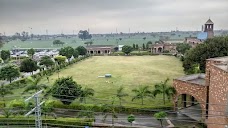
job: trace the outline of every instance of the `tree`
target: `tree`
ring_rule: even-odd
[[[2,50],[1,53],[1,58],[5,61],[9,59],[10,57],[10,51],[8,50]]]
[[[92,38],[92,35],[90,34],[89,33],[87,30],[82,31],[84,30],[80,30],[78,34],[78,37],[83,40],[90,39]]]
[[[76,49],[74,49],[74,53],[73,54],[74,58],[78,58],[79,54],[78,50]]]
[[[60,78],[55,81],[51,89],[51,92],[52,96],[60,100],[63,104],[67,105],[71,104],[74,100],[80,97],[82,92],[81,86],[76,83],[77,82],[73,81],[73,78],[71,77],[62,77],[64,78]]]
[[[6,66],[1,68],[0,71],[0,78],[1,80],[5,80],[10,81],[10,83],[16,78],[20,76],[20,72],[18,67],[14,65],[8,65]]]
[[[141,105],[145,104],[144,103],[144,98],[150,96],[151,98],[151,93],[153,92],[149,91],[149,86],[141,86],[137,89],[134,89],[131,91],[135,93],[135,95],[132,99],[133,102],[135,99],[141,99]]]
[[[42,58],[41,56],[40,65],[43,65],[48,68],[49,67],[53,66],[54,64],[54,63],[50,56],[43,56]]]
[[[135,49],[138,50],[139,48],[138,44],[136,44]]]
[[[26,59],[21,62],[20,71],[23,72],[31,72],[33,75],[33,71],[36,71],[38,69],[37,62],[29,58],[27,59]]]
[[[135,49],[135,44],[133,44],[133,49]]]
[[[43,89],[47,89],[49,87],[47,85],[43,84],[39,84],[42,79],[42,77],[32,78],[30,75],[26,80],[27,82],[26,83],[28,84],[23,92],[23,93],[31,91],[35,91],[36,92]]]
[[[117,113],[116,114],[114,103],[115,103],[115,99],[113,96],[112,99],[111,105],[106,105],[108,104],[103,105],[104,110],[103,108],[103,114],[104,116],[102,120],[104,123],[106,119],[109,114],[111,114],[112,120],[112,127],[114,127],[114,119],[118,118]]]
[[[127,54],[127,55],[133,51],[133,48],[131,46],[125,45],[122,47],[122,51],[126,54]]]
[[[163,121],[167,115],[165,112],[161,111],[162,112],[158,112],[154,114],[154,116],[159,122],[160,120],[161,127],[163,127]]]
[[[177,44],[176,50],[180,53],[184,55],[186,51],[190,49],[191,47],[191,45],[187,43],[181,43]]]
[[[163,98],[163,102],[165,106],[165,101],[166,97],[166,95],[169,100],[176,92],[175,88],[167,85],[167,84],[169,80],[169,79],[168,77],[165,81],[157,84],[155,84],[155,88],[153,92],[153,94],[155,97],[159,94],[162,94]]]
[[[62,47],[64,43],[65,45],[65,43],[59,40],[54,40],[53,43],[54,47],[55,45],[59,46],[57,45],[62,45]]]
[[[146,45],[146,48],[149,49],[149,45],[153,44],[152,41],[148,41]]]
[[[81,93],[80,100],[81,102],[85,101],[83,102],[86,103],[86,98],[92,96],[94,96],[94,90],[91,88],[84,88]]]
[[[68,46],[67,47],[61,48],[59,52],[60,55],[65,56],[69,59],[73,56],[74,52],[74,49],[72,47]]]
[[[190,74],[194,72],[191,70],[194,70],[196,65],[200,65],[199,66],[201,72],[205,72],[206,59],[217,57],[228,56],[228,36],[224,37],[216,37],[208,39],[203,43],[202,44],[198,44],[196,47],[191,49],[185,54],[183,64],[184,70],[186,74]]]
[[[130,114],[127,119],[130,124],[131,122],[131,127],[134,120],[135,122],[135,116],[132,114]]]
[[[86,55],[87,52],[86,48],[82,46],[78,46],[76,49],[79,53],[79,55]]]
[[[123,92],[123,88],[124,89],[121,85],[121,87],[117,89],[117,93],[116,96],[119,100],[120,104],[120,107],[123,99],[121,98],[128,96],[128,94]]]
[[[2,37],[0,35],[0,48],[2,48],[4,43]]]
[[[33,58],[34,53],[35,55],[35,50],[32,48],[27,50],[27,54]]]
[[[143,40],[146,40],[146,37],[143,37]]]
[[[67,56],[58,55],[60,56],[57,56],[53,59],[59,64],[57,65],[61,65],[64,64],[67,58],[65,57]]]
[[[10,88],[7,88],[3,85],[5,84],[1,84],[0,90],[0,94],[4,103],[3,103],[5,108],[6,105],[5,104],[5,96],[10,94],[14,94],[13,93]]]
[[[85,44],[88,46],[88,45],[92,45],[93,43],[93,41],[89,41],[84,43]]]
[[[143,50],[145,50],[145,44],[143,42]]]

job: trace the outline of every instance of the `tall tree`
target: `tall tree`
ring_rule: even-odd
[[[143,50],[145,50],[145,44],[143,42]]]
[[[10,81],[10,83],[16,78],[20,76],[20,72],[18,67],[14,65],[8,65],[6,66],[1,68],[0,71],[0,79],[2,80],[6,80]]]
[[[29,58],[27,59],[26,59],[21,62],[20,71],[23,72],[31,72],[33,75],[33,71],[36,71],[38,69],[37,62]]]
[[[134,50],[133,49],[131,46],[125,45],[122,47],[122,52],[123,52],[128,55],[130,53]]]
[[[14,94],[13,93],[10,89],[5,87],[4,84],[1,84],[0,89],[0,94],[4,103],[4,108],[6,106],[5,103],[5,96],[10,94]]]
[[[10,57],[10,51],[8,50],[2,50],[1,53],[1,58],[5,61],[9,59]]]
[[[208,39],[203,43],[196,46],[196,47],[189,50],[184,57],[183,65],[185,73],[188,74],[190,74],[195,73],[191,71],[194,70],[195,66],[195,65],[199,65],[201,72],[205,72],[206,59],[217,57],[228,56],[228,36],[224,36],[226,37],[216,37]]]
[[[78,34],[78,37],[83,40],[90,39],[92,38],[92,35],[90,34],[89,33],[87,30],[80,30]]]
[[[115,119],[119,118],[118,117],[115,109],[114,102],[115,104],[115,99],[116,98],[112,97],[112,100],[110,105],[107,104],[103,105],[103,109],[104,107],[103,112],[104,117],[103,117],[102,121],[105,122],[108,115],[110,114],[112,118],[112,127],[114,128],[114,123]]]
[[[135,44],[133,44],[133,49],[135,49]]]
[[[134,89],[131,91],[135,93],[135,95],[132,99],[133,102],[135,99],[141,99],[141,105],[144,105],[144,100],[145,98],[150,96],[151,98],[151,93],[153,93],[149,90],[149,86],[141,86],[137,89]]]
[[[74,58],[78,58],[79,54],[78,50],[76,49],[74,49],[74,53],[73,54]]]
[[[86,102],[86,98],[92,96],[94,96],[94,90],[91,88],[84,88],[81,93],[80,99],[79,99],[82,103],[84,101],[85,104]]]
[[[78,46],[76,49],[79,53],[79,55],[86,55],[87,53],[87,52],[86,48],[82,46]]]
[[[136,44],[135,49],[138,50],[139,48],[138,44]]]
[[[51,92],[52,96],[60,100],[63,104],[67,105],[71,104],[74,100],[80,97],[82,92],[81,87],[81,86],[76,83],[73,79],[72,77],[64,77],[66,78],[62,77],[64,78],[60,78],[55,81],[51,89]]]
[[[49,67],[50,67],[54,65],[54,61],[52,60],[50,56],[43,56],[42,58],[41,56],[40,65],[43,65],[48,68]]]
[[[74,52],[74,49],[72,47],[68,46],[67,47],[61,48],[59,52],[60,55],[65,56],[69,59],[73,56]]]
[[[121,98],[128,96],[128,94],[123,92],[124,90],[124,88],[122,86],[118,88],[117,91],[116,96],[119,100],[120,105],[121,107],[122,101],[123,99]]]
[[[34,53],[35,55],[35,50],[32,48],[27,50],[27,54],[33,58]]]
[[[169,100],[176,92],[175,88],[171,86],[167,86],[169,85],[167,84],[169,80],[169,79],[168,77],[165,81],[157,84],[155,84],[155,89],[153,90],[153,94],[155,97],[159,94],[162,94],[163,98],[163,102],[165,105],[165,103],[166,95]]]
[[[176,50],[180,53],[182,54],[186,54],[184,53],[191,48],[191,45],[187,43],[181,43],[177,44]]]
[[[26,83],[28,84],[25,89],[23,93],[31,91],[35,91],[36,92],[43,89],[47,89],[49,87],[47,85],[43,84],[38,84],[41,82],[42,78],[43,77],[31,78],[33,77],[29,77],[25,80],[28,81]]]
[[[149,45],[153,44],[152,43],[152,41],[148,41],[146,45],[146,49],[149,49]]]
[[[161,111],[162,112],[158,112],[154,114],[154,116],[160,123],[162,128],[163,128],[163,120],[165,120],[165,118],[167,115],[165,112]]]

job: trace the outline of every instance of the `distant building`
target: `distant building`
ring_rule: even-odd
[[[210,20],[212,19],[208,19],[208,20],[204,25],[203,27],[202,25],[202,31],[199,33],[198,33],[197,37],[186,37],[185,39],[185,43],[187,43],[191,45],[193,47],[194,47],[199,44],[204,42],[205,40],[209,38],[213,38],[214,36],[214,23]]]
[[[176,53],[177,52],[176,49],[176,43],[172,43],[168,41],[163,41],[161,40],[155,44],[149,45],[150,50],[151,48],[151,53],[164,53],[162,52]],[[180,41],[181,44],[183,41]]]
[[[90,46],[86,46],[87,52],[87,53],[92,55],[95,54],[111,54],[112,50],[113,52],[114,46],[112,45],[88,45]]]

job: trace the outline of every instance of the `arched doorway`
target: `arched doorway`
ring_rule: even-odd
[[[163,50],[163,48],[159,47],[158,50],[158,51],[160,54]]]
[[[203,106],[202,105],[194,96],[187,94],[180,94],[176,96],[175,103],[175,108],[178,113],[185,115],[195,120],[200,121],[204,118],[205,114],[204,116],[203,114],[205,110],[202,109]]]

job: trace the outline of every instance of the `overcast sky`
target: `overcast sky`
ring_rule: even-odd
[[[117,27],[118,32],[128,32],[130,27],[130,32],[144,32],[169,31],[177,29],[186,31],[189,30],[200,30],[202,25],[210,18],[215,24],[215,29],[228,29],[228,0],[0,0],[0,33],[4,32],[8,35],[23,31],[31,31],[35,34],[45,34],[47,29],[49,34],[58,33],[73,33],[73,29],[78,32],[81,29],[88,29],[89,27],[91,33],[108,33],[115,32]]]

